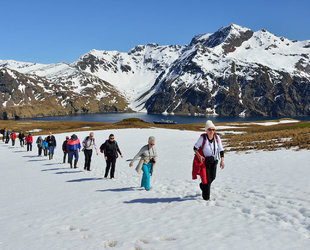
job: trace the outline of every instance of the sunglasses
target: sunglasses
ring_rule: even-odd
[[[150,143],[150,145],[156,145],[154,143]]]
[[[214,133],[215,129],[208,128],[207,130],[209,131],[213,131]]]
[[[112,140],[114,140],[114,138],[112,137],[109,138]]]

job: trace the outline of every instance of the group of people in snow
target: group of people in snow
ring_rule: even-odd
[[[216,177],[216,171],[219,160],[220,162],[220,167],[224,169],[224,152],[220,136],[215,133],[215,126],[212,121],[208,120],[205,127],[206,132],[201,135],[194,146],[194,151],[195,155],[192,170],[192,178],[196,180],[198,174],[201,179],[200,188],[202,192],[202,196],[204,200],[210,200],[210,194],[211,184]],[[93,131],[81,143],[77,135],[73,134],[69,139],[68,135],[62,145],[63,155],[63,163],[69,162],[71,168],[77,168],[77,164],[79,159],[79,154],[81,150],[84,152],[85,159],[84,170],[90,171],[91,160],[94,149],[97,155],[99,154]],[[136,168],[136,170],[140,175],[143,171],[141,182],[141,186],[147,191],[151,189],[150,182],[150,177],[152,176],[157,160],[157,152],[155,146],[155,136],[149,136],[147,144],[143,146],[130,162],[128,167],[132,167],[134,162],[140,159]],[[100,146],[100,152],[104,154],[106,165],[104,177],[107,178],[110,172],[110,179],[114,179],[116,161],[119,156],[123,156],[113,134],[110,134],[108,139]],[[43,150],[45,156],[49,155],[49,160],[53,159],[54,153],[56,146],[56,140],[51,131],[49,135],[43,139],[40,135],[36,141],[38,149],[38,156],[41,156]],[[27,151],[32,151],[33,138],[30,132],[25,138],[24,132],[20,132],[18,137],[20,141],[20,147],[27,145]],[[8,143],[11,138],[13,147],[15,145],[16,133],[5,128],[1,130],[2,138],[3,142]]]

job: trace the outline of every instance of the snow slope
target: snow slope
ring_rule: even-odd
[[[102,156],[93,155],[92,167],[93,171],[84,173],[82,165],[84,158],[82,153],[78,169],[69,169],[67,164],[61,164],[61,144],[66,134],[56,135],[58,145],[54,160],[36,156],[36,146],[33,152],[27,152],[23,149],[0,143],[0,157],[5,164],[1,164],[0,209],[0,249],[187,249],[308,249],[310,242],[310,186],[309,179],[310,169],[306,164],[309,160],[309,151],[300,151],[284,150],[273,152],[227,153],[225,158],[226,166],[224,170],[219,169],[212,190],[212,200],[207,202],[201,199],[198,181],[191,180],[192,148],[200,133],[195,132],[158,129],[125,129],[113,131],[95,131],[96,140],[99,145],[113,132],[124,155],[124,159],[117,159],[116,180],[102,179],[105,164]],[[151,180],[152,190],[148,193],[139,187],[140,177],[128,164],[125,160],[133,157],[150,135],[154,135],[159,156],[157,167]],[[76,132],[82,140],[87,132]]]

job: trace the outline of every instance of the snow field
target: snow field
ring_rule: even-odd
[[[105,164],[102,154],[92,157],[91,172],[83,172],[84,155],[80,152],[79,169],[70,169],[67,164],[62,164],[62,156],[61,145],[67,134],[56,135],[57,145],[54,160],[49,160],[45,157],[37,157],[37,149],[35,145],[32,152],[27,152],[18,146],[13,147],[0,142],[1,171],[0,202],[0,249],[188,249],[308,249],[310,241],[310,190],[308,161],[310,153],[306,151],[279,150],[274,152],[230,153],[225,154],[225,170],[218,169],[216,179],[211,188],[211,202],[202,200],[198,181],[191,180],[191,167],[193,156],[193,146],[201,133],[197,132],[160,129],[124,129],[111,131],[94,131],[98,147],[113,133],[125,158],[117,160],[115,180],[103,179]],[[148,192],[139,187],[141,178],[125,160],[133,157],[146,142],[150,135],[156,136],[156,146],[159,156],[157,165],[151,180],[152,189]],[[89,132],[76,132],[82,142]]]

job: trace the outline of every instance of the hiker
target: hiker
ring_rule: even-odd
[[[43,148],[44,156],[47,156],[48,154],[48,147],[47,138],[45,137],[42,144]]]
[[[40,135],[37,139],[36,143],[38,148],[38,156],[41,156],[42,154],[43,144],[43,140],[41,136]]]
[[[83,145],[83,149],[85,157],[84,171],[85,170],[90,171],[90,166],[91,160],[93,147],[94,149],[95,147],[96,153],[98,156],[98,151],[97,146],[95,142],[94,133],[92,132],[91,131],[90,135],[85,138],[82,143]]]
[[[69,136],[66,136],[66,140],[64,141],[62,145],[62,149],[64,154],[63,159],[63,163],[67,162],[66,161],[66,157],[68,153],[67,148],[67,144],[69,140]],[[69,156],[68,158],[68,164],[69,162]]]
[[[10,136],[10,137],[12,141],[12,146],[15,146],[16,134],[13,130]]]
[[[18,137],[20,142],[20,146],[23,147],[24,147],[25,143],[25,136],[23,132],[19,132],[19,136]]]
[[[142,147],[135,157],[132,160],[129,165],[129,167],[132,167],[134,161],[136,161],[140,156],[140,160],[136,168],[136,170],[140,175],[142,169],[143,173],[143,174],[141,182],[141,187],[144,187],[148,192],[150,189],[150,176],[152,176],[157,159],[157,154],[154,144],[155,146],[155,138],[154,136],[150,136],[148,140],[148,144]]]
[[[54,151],[54,150],[56,147],[56,140],[54,136],[54,134],[53,136],[51,130],[49,133],[49,136],[47,136],[48,149],[49,155],[49,160],[53,159]]]
[[[216,170],[219,158],[218,154],[220,154],[220,166],[223,170],[224,166],[224,151],[222,145],[221,139],[215,132],[215,126],[211,120],[207,120],[205,127],[206,133],[202,134],[199,138],[194,147],[195,154],[198,158],[198,162],[203,163],[198,171],[201,178],[200,188],[202,191],[202,196],[204,200],[210,200],[210,192],[211,184],[216,177]]]
[[[27,151],[32,151],[32,147],[33,139],[31,133],[30,133],[26,136],[25,141],[27,145]]]
[[[101,146],[100,149],[101,153],[104,153],[105,158],[106,162],[106,168],[104,178],[108,178],[107,177],[111,166],[110,178],[113,179],[114,177],[116,160],[118,157],[118,153],[123,159],[123,156],[119,148],[117,143],[114,139],[114,135],[112,134],[110,134],[109,139],[104,142]]]
[[[3,143],[5,140],[6,128],[2,129],[1,128],[2,139]]]
[[[10,137],[10,133],[9,130],[7,130],[5,136],[6,137],[5,140],[5,144],[8,144],[9,142]]]
[[[78,158],[79,160],[79,154],[81,147],[80,141],[77,136],[77,135],[74,134],[70,137],[72,138],[68,140],[66,147],[66,149],[68,153],[68,161],[70,165],[70,168],[72,168],[72,164],[73,156],[75,157],[74,164],[74,168],[77,168]]]

